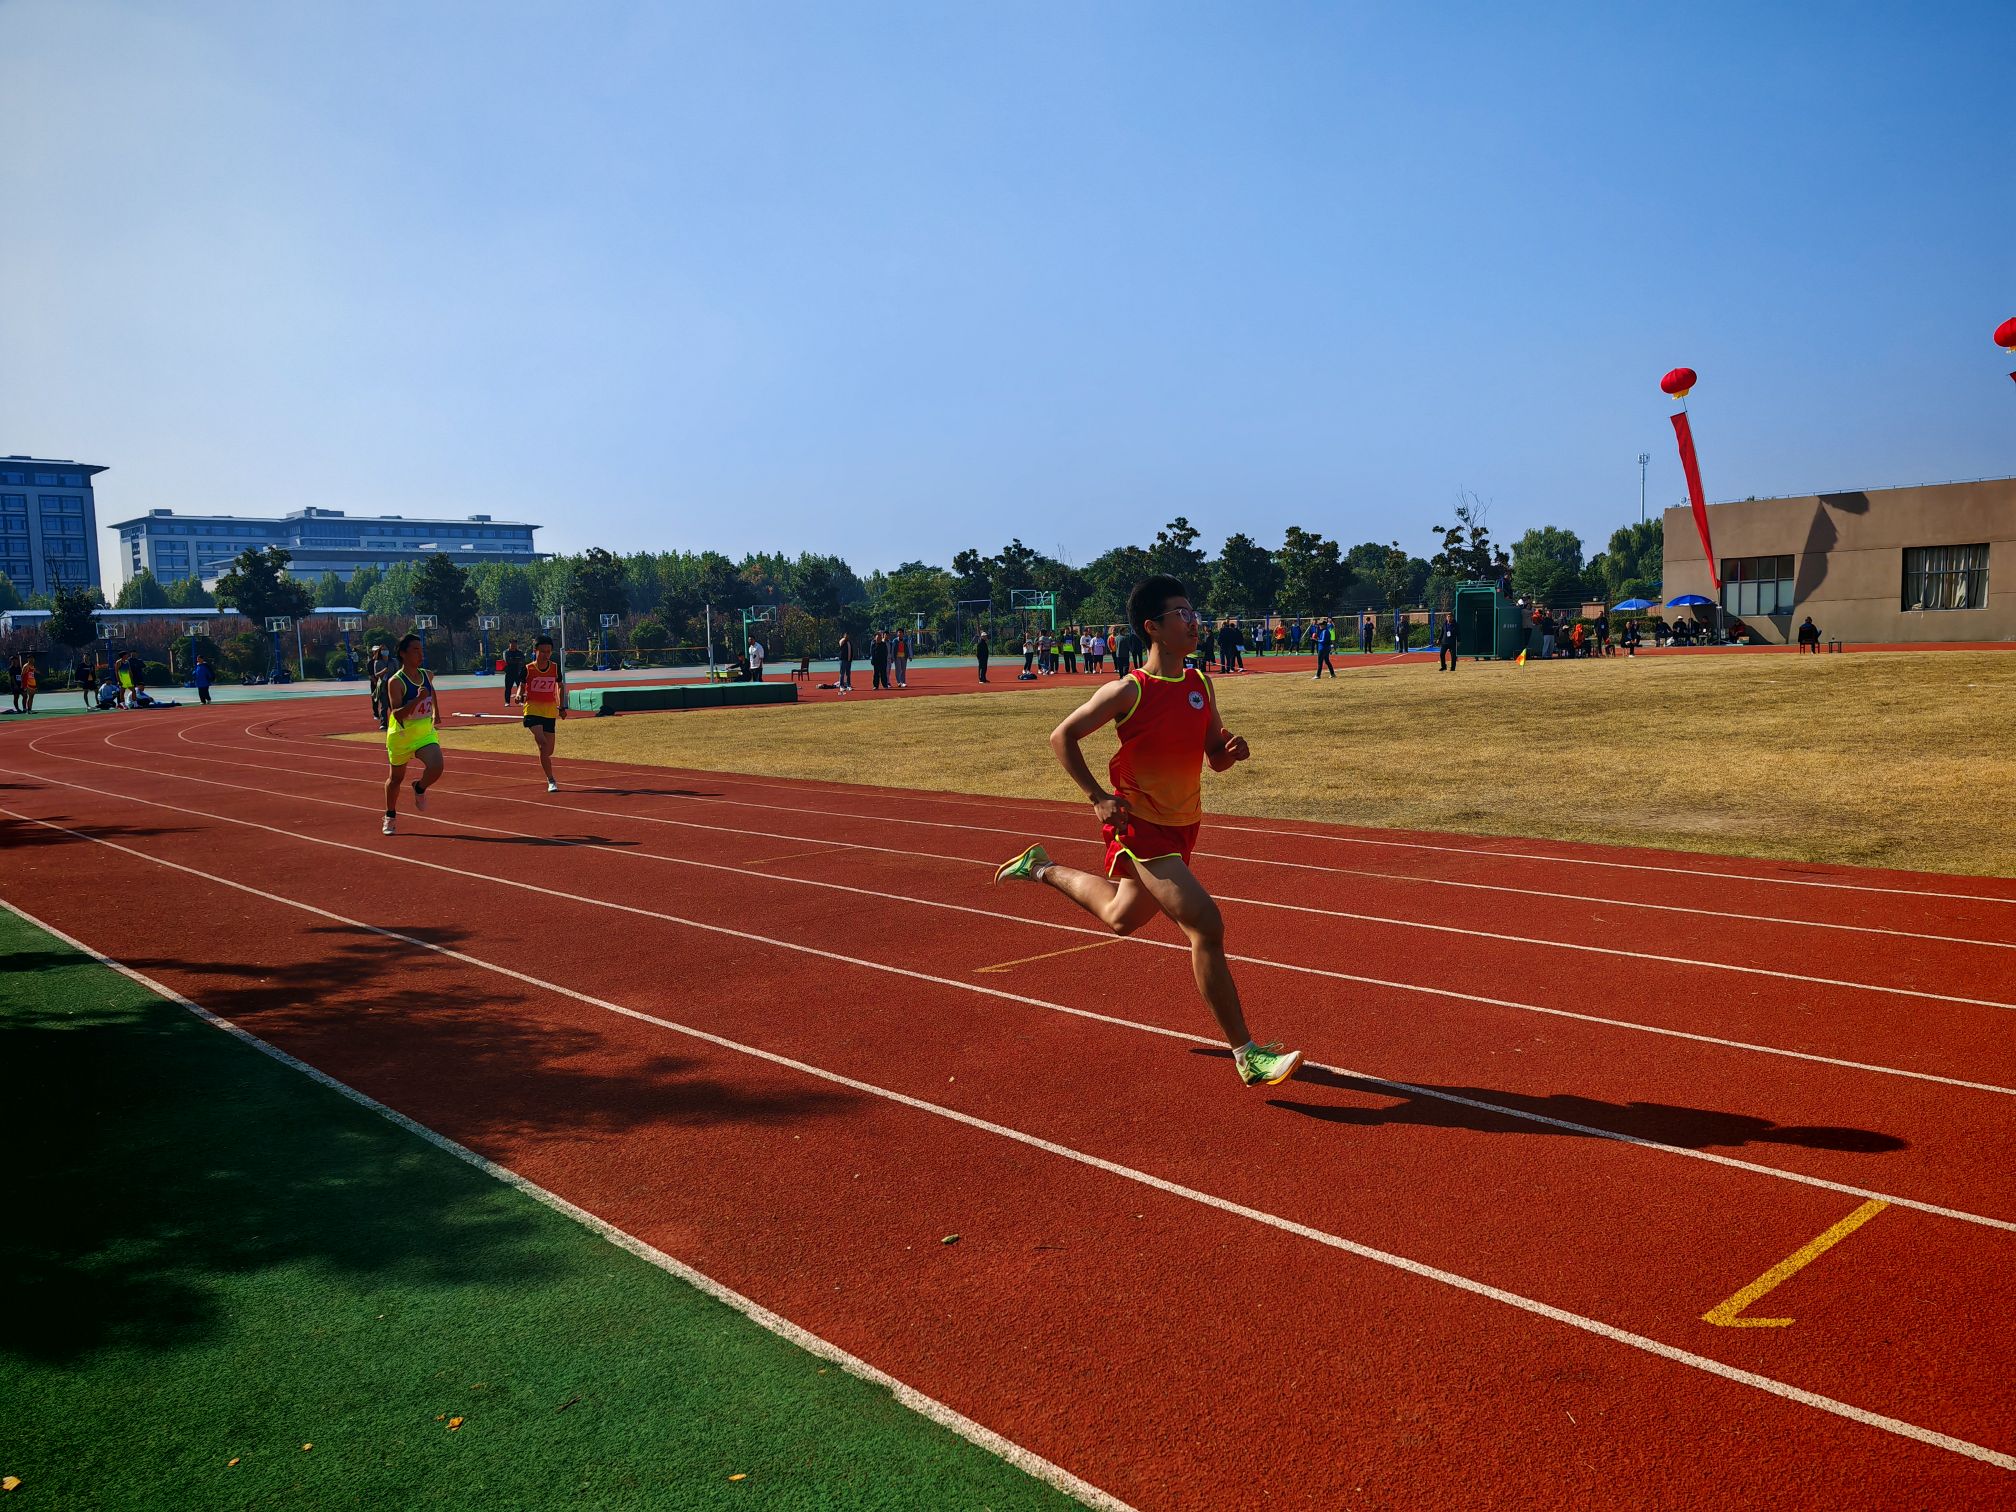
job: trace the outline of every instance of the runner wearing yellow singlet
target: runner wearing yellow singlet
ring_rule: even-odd
[[[408,762],[417,757],[425,767],[425,774],[413,784],[414,809],[425,812],[427,790],[441,779],[445,768],[433,721],[438,703],[431,677],[421,665],[425,649],[419,636],[410,633],[398,642],[399,668],[384,680],[385,698],[388,714],[387,736],[388,774],[384,788],[385,806],[382,833],[395,834],[396,801]]]
[[[566,718],[564,668],[553,659],[553,642],[550,636],[541,636],[535,644],[535,659],[525,667],[519,687],[518,702],[523,710],[523,726],[532,731],[549,793],[559,792],[552,765],[557,720]]]

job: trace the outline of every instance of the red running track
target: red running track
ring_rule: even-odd
[[[989,889],[988,865],[1039,835],[1065,860],[1090,858],[1082,811],[1068,806],[564,763],[568,791],[548,798],[528,757],[451,753],[451,782],[391,840],[376,834],[378,753],[324,737],[358,710],[320,703],[44,723],[0,733],[1,896],[334,1076],[553,1190],[1136,1507],[2007,1506],[2016,1493],[2009,1279],[2016,1234],[2016,883],[1244,820],[1209,826],[1198,870],[1222,898],[1255,1027],[1305,1047],[1316,1065],[1264,1093],[1238,1087],[1167,930],[1110,942],[1044,889]],[[1716,1327],[1701,1316],[1870,1201],[1877,1216],[1745,1311],[1789,1327]]]

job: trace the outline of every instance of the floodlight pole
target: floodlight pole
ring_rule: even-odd
[[[1640,453],[1638,459],[1641,475],[1641,525],[1646,522],[1646,472],[1650,458],[1648,453]]]
[[[301,622],[300,617],[295,617],[294,625],[297,641],[297,663],[296,674],[299,679],[305,681],[305,658],[303,650]]]

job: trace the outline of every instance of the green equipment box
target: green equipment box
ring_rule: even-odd
[[[1460,585],[1455,593],[1454,612],[1457,623],[1458,655],[1466,657],[1489,659],[1513,659],[1526,645],[1528,627],[1524,610],[1494,585],[1486,582]]]
[[[566,703],[570,712],[599,717],[631,712],[797,703],[796,683],[782,681],[772,682],[712,683],[599,687],[569,690]]]

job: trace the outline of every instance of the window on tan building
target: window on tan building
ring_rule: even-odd
[[[1989,548],[1985,542],[1976,544],[1906,548],[1903,553],[1902,607],[1907,610],[1978,609],[1987,608]]]
[[[1794,557],[1786,555],[1722,560],[1723,608],[1729,614],[1739,617],[1759,615],[1790,615],[1794,606]]]

